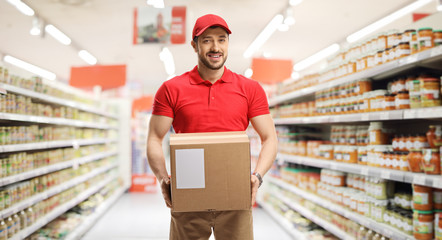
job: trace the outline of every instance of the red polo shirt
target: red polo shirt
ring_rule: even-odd
[[[194,69],[163,83],[156,94],[153,106],[153,114],[165,116],[173,118],[173,126],[176,133],[209,132],[236,131],[245,131],[249,124],[249,119],[260,115],[269,114],[269,108],[266,96],[264,91],[258,82],[232,72],[225,67],[223,76],[213,84],[208,81],[203,80],[199,74],[196,66]]]

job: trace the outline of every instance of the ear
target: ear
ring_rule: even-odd
[[[199,52],[197,50],[197,46],[196,42],[192,40],[191,42],[191,46],[192,46],[195,52]]]

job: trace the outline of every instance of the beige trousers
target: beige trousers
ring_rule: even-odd
[[[170,240],[208,240],[213,230],[214,236],[216,240],[253,240],[253,225],[252,210],[228,211],[198,212],[171,212]]]

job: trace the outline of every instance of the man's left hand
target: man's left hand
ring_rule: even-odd
[[[255,175],[251,175],[251,189],[252,199],[252,203],[251,201],[252,206],[254,205],[256,200],[256,196],[258,189],[260,181],[259,180]]]

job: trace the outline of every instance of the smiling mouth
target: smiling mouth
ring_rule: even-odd
[[[208,57],[213,59],[217,59],[221,58],[222,54],[220,53],[210,53],[209,52]]]

